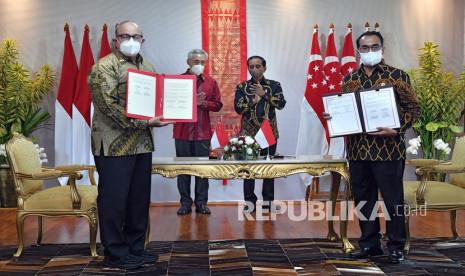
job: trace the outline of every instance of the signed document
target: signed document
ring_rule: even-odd
[[[197,108],[193,104],[195,98],[193,93],[194,89],[194,81],[191,79],[174,79],[164,78],[164,91],[163,114],[164,118],[172,120],[193,120],[193,110]]]
[[[332,118],[327,121],[328,126],[328,130],[330,137],[334,137],[341,136],[363,132],[362,124],[360,120],[360,117],[357,105],[357,101],[354,93],[345,93],[347,94],[332,95],[323,97],[323,103],[325,112],[330,114]]]
[[[131,118],[144,119],[149,119],[156,116],[163,116],[163,121],[182,122],[197,122],[197,116],[196,78],[194,75],[165,75],[142,71],[130,68],[128,69],[127,82],[126,107],[126,116]]]
[[[140,119],[148,119],[154,117],[156,112],[156,89],[157,81],[156,74],[149,72],[133,72],[129,71],[127,79],[127,88],[126,111],[127,116],[130,117]]]
[[[371,132],[378,131],[376,127],[400,128],[400,122],[397,107],[395,95],[393,87],[388,87],[377,90],[360,91],[360,100],[363,113],[365,132]]]
[[[388,86],[379,89],[367,90],[356,92],[343,93],[326,95],[322,97],[325,112],[331,114],[331,119],[327,120],[329,136],[334,137],[360,133],[376,132],[378,127],[400,128],[400,123],[395,94],[393,87]]]

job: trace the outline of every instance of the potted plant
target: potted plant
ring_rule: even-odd
[[[409,141],[410,147],[408,152],[416,154],[416,149],[421,149],[422,154],[424,159],[440,159],[444,160],[451,150],[446,147],[451,145],[456,134],[462,132],[463,128],[459,126],[461,117],[463,116],[465,99],[465,70],[457,77],[451,72],[443,71],[440,57],[439,46],[432,42],[425,42],[423,48],[419,49],[420,53],[420,65],[418,69],[411,70],[409,73],[413,87],[418,97],[420,109],[420,115],[417,121],[412,126],[414,131],[418,137]]]
[[[51,116],[48,112],[40,109],[39,105],[42,101],[44,96],[51,90],[55,79],[53,71],[49,65],[43,65],[33,78],[30,77],[31,73],[18,61],[18,49],[16,41],[12,39],[6,39],[1,42],[0,55],[0,148],[3,148],[13,132],[20,133],[28,137],[46,121]],[[2,207],[5,207],[12,202],[16,203],[16,198],[14,189],[5,156],[1,153],[0,160],[0,195]],[[11,193],[15,199],[11,201]]]

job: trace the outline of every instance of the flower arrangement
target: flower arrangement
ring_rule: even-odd
[[[257,159],[260,154],[260,149],[261,149],[259,145],[252,137],[248,136],[241,136],[235,137],[230,139],[227,145],[223,148],[224,152],[223,156],[226,160],[234,156],[237,159],[244,159],[242,160],[251,159]]]
[[[445,160],[448,155],[450,154],[451,150],[451,149],[448,143],[446,143],[441,139],[437,139],[433,141],[434,150],[433,155],[437,157],[437,158],[441,160]],[[422,141],[420,135],[416,138],[410,139],[408,143],[409,143],[409,147],[406,149],[407,153],[414,154],[414,155],[418,154],[419,149],[422,147]]]
[[[412,125],[414,132],[422,139],[418,141],[420,146],[423,158],[428,159],[442,159],[445,152],[444,150],[438,150],[438,145],[444,147],[449,144],[453,144],[453,138],[459,133],[463,131],[463,127],[460,126],[460,120],[464,114],[465,90],[465,71],[462,71],[457,77],[451,72],[443,70],[440,57],[439,45],[430,42],[425,42],[424,47],[420,49],[420,67],[409,72],[413,87],[418,97],[420,108],[420,115],[418,120]],[[443,141],[441,144],[438,140]]]
[[[45,152],[45,149],[39,146],[38,144],[34,144],[37,151],[39,155],[39,159],[41,164],[49,162],[48,161],[47,156]],[[5,165],[7,164],[7,160],[6,149],[5,144],[0,144],[0,165]]]

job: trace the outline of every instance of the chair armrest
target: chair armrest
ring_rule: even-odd
[[[62,171],[71,172],[88,171],[89,178],[91,183],[91,185],[96,185],[95,176],[94,178],[95,170],[96,170],[95,166],[89,165],[66,165],[64,166],[58,166],[54,168],[54,169]]]
[[[440,160],[432,159],[409,159],[411,160],[406,160],[406,164],[409,165],[411,165],[417,167],[431,167],[440,164]]]
[[[443,164],[437,165],[433,167],[425,169],[425,171],[429,172],[442,173],[464,173],[465,171],[465,165],[461,165],[449,163],[445,163]]]
[[[82,175],[78,173],[74,172],[64,172],[59,170],[49,169],[42,169],[42,171],[37,173],[28,174],[20,173],[16,173],[17,177],[22,179],[41,180],[55,179],[59,177],[63,177],[67,176],[69,177],[78,178],[78,179],[83,176]]]

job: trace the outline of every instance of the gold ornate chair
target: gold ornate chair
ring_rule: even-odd
[[[6,148],[9,162],[12,172],[17,195],[17,228],[19,244],[14,257],[20,257],[23,251],[24,245],[23,237],[24,221],[27,216],[38,216],[38,223],[39,227],[37,244],[41,244],[43,232],[43,216],[73,216],[84,217],[89,221],[90,235],[90,250],[92,256],[97,256],[96,247],[96,237],[98,226],[97,208],[96,204],[97,192],[97,188],[93,175],[95,168],[91,166],[72,165],[53,168],[46,168],[41,166],[39,155],[32,141],[19,134],[15,134],[7,143]],[[65,186],[61,186],[43,189],[43,180],[50,179],[55,179],[59,177],[68,177],[68,184]],[[89,174],[91,185],[80,185],[76,186],[75,181],[83,176],[78,172],[87,170]]]
[[[421,181],[404,181],[404,194],[405,202],[410,210],[410,212],[416,213],[427,211],[450,211],[451,227],[452,233],[455,238],[458,237],[456,226],[456,210],[461,209],[465,209],[465,136],[456,140],[452,155],[451,162],[442,162],[438,160],[419,159],[409,160],[406,163],[416,167],[416,173],[421,177]],[[407,252],[410,248],[409,216],[405,216],[407,235],[407,240],[405,248]],[[447,182],[431,180],[433,175],[437,175],[441,173],[447,174]]]

